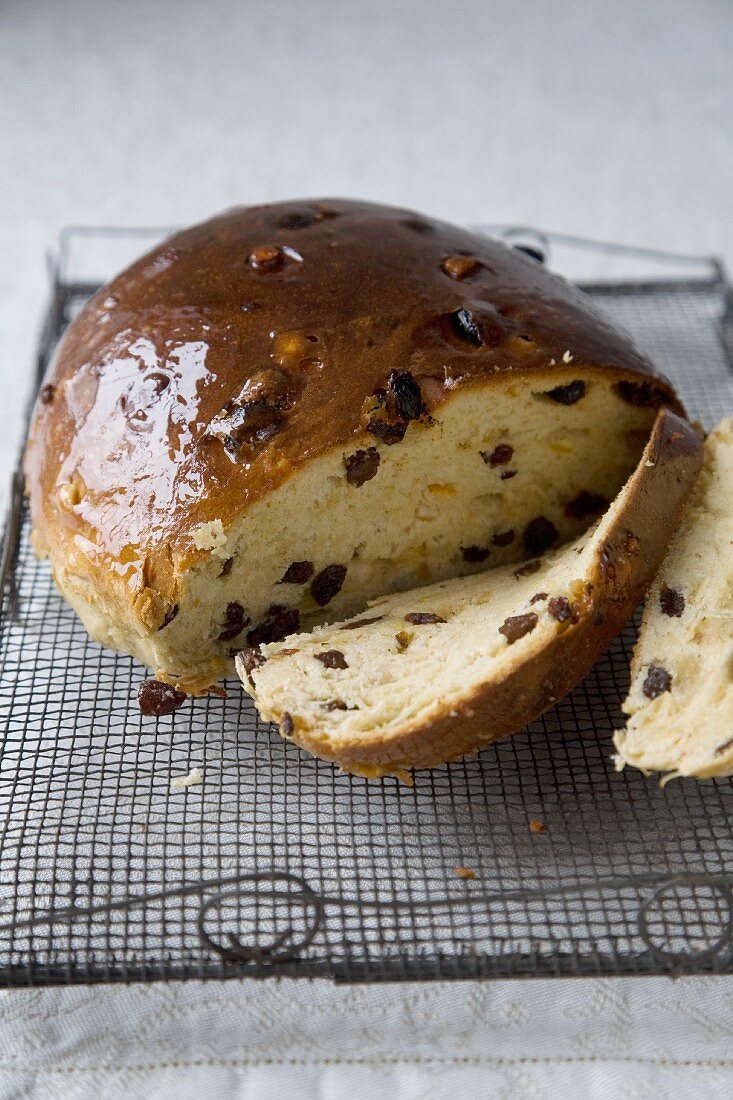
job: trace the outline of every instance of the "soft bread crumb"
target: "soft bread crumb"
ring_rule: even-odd
[[[192,540],[197,549],[215,552],[223,548],[227,541],[221,519],[217,519],[199,524],[192,528],[191,533]]]
[[[188,787],[202,784],[202,776],[199,768],[194,768],[186,775],[182,776],[178,776],[172,779],[170,785],[171,790],[183,789]]]
[[[541,819],[531,816],[529,817],[529,828],[531,833],[536,834],[540,834],[546,832],[546,827],[544,823]]]

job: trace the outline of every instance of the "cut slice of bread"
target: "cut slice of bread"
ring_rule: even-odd
[[[520,566],[510,565],[375,600],[358,618],[289,637],[286,642],[245,649],[237,658],[238,672],[264,718],[278,722],[283,735],[318,756],[339,764],[348,771],[373,777],[415,767],[429,767],[459,757],[518,730],[562,697],[581,679],[635,609],[658,567],[701,462],[701,442],[693,427],[665,409],[659,413],[641,461],[601,522],[574,542]]]
[[[668,553],[648,597],[632,665],[631,689],[623,707],[629,718],[628,725],[614,736],[619,767],[628,764],[645,771],[700,778],[733,775],[733,497],[733,417],[722,422],[705,441],[703,467]]]

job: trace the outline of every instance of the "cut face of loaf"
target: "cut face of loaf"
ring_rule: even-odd
[[[669,777],[692,776],[700,778],[733,775],[733,419],[726,419],[711,434],[705,442],[703,468],[661,569],[649,593],[632,665],[632,687],[623,707],[629,718],[626,728],[617,732],[614,738],[620,766],[628,764],[648,772],[663,772]]]
[[[655,410],[627,402],[611,380],[579,370],[539,378],[498,380],[451,392],[427,416],[410,423],[402,440],[391,445],[368,434],[311,462],[248,509],[226,532],[219,520],[198,524],[193,533],[201,558],[177,578],[175,601],[160,621],[153,618],[150,629],[129,629],[72,569],[78,552],[56,565],[56,579],[94,638],[110,647],[135,654],[164,678],[194,692],[230,671],[231,653],[244,645],[279,640],[293,632],[352,615],[374,597],[528,558],[577,536],[606,508],[634,467],[650,431]]]
[[[225,537],[216,522],[199,530],[200,544],[212,547],[211,556],[194,567],[184,581],[176,619],[150,639],[154,667],[171,671],[178,682],[191,674],[202,649],[226,656],[232,648],[280,639],[287,634],[351,615],[376,596],[482,570],[488,565],[520,561],[576,536],[606,507],[633,468],[649,432],[653,411],[627,404],[606,380],[594,379],[581,384],[584,395],[568,405],[554,399],[533,379],[532,384],[515,381],[474,387],[449,397],[427,420],[411,423],[401,442],[390,446],[370,436],[315,461],[251,508]],[[579,385],[570,373],[561,386]],[[598,446],[598,430],[602,423],[604,444]],[[544,382],[552,390],[556,378]]]
[[[700,439],[687,422],[664,410],[658,416],[651,439],[636,470],[599,524],[565,547],[543,553],[522,566],[508,565],[376,600],[357,618],[242,652],[237,659],[238,672],[264,718],[278,722],[282,733],[314,754],[338,763],[346,770],[372,776],[451,760],[519,729],[562,697],[579,681],[632,613],[658,566],[700,463]]]

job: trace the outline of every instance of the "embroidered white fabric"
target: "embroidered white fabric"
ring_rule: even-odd
[[[6,992],[0,995],[0,1100],[123,1100],[334,1100],[385,1097],[396,1100],[453,1100],[453,1096],[534,1099],[565,1094],[586,1098],[707,1098],[729,1096],[733,1087],[733,978],[653,979],[606,980],[339,986],[323,981],[175,983],[125,987],[67,988]]]

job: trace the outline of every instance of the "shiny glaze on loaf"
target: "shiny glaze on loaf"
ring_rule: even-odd
[[[314,456],[365,434],[364,406],[394,370],[409,372],[435,393],[507,371],[524,380],[557,367],[567,371],[568,353],[584,379],[598,370],[642,383],[653,378],[654,400],[678,407],[670,387],[627,337],[611,326],[580,292],[527,256],[477,233],[398,209],[372,204],[327,199],[238,208],[179,233],[143,257],[94,296],[71,325],[51,365],[34,414],[25,467],[37,543],[54,557],[73,544],[79,572],[102,567],[133,589],[142,583],[170,591],[170,573],[207,554],[191,537],[196,525],[219,518],[225,526]],[[255,375],[284,390],[281,420],[273,434],[244,453],[230,454],[211,423]],[[478,347],[457,336],[449,315],[465,308],[480,322],[486,341]]]

